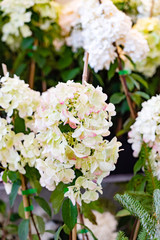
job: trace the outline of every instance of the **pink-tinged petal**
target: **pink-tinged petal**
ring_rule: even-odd
[[[100,171],[96,171],[94,174],[94,175],[99,176],[102,174],[102,171],[98,170]]]
[[[61,102],[60,100],[60,104],[63,105],[64,103],[64,101]]]
[[[77,127],[78,126],[74,123],[69,121],[69,125],[72,129],[76,129]]]

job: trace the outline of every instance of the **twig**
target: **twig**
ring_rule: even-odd
[[[35,62],[32,58],[30,68],[29,83],[30,88],[33,89],[34,85],[35,72],[36,66]],[[38,44],[38,40],[36,39],[34,43],[34,46],[37,46]]]
[[[79,204],[77,202],[78,215],[79,215],[80,223],[82,224],[81,227],[82,230],[82,225],[84,225],[85,225],[84,222],[83,214],[81,212]],[[82,239],[85,240],[86,237],[86,240],[89,240],[88,234],[86,233],[84,234],[82,234]],[[85,235],[85,239],[84,237]]]
[[[150,18],[153,17],[154,9],[154,4],[155,4],[154,0],[152,0],[151,5],[150,14]]]
[[[129,94],[128,88],[126,83],[126,79],[125,75],[120,75],[120,77],[119,75],[120,79],[124,92],[126,96],[127,102],[128,103],[132,118],[135,119],[136,117],[136,115],[134,107],[132,101],[130,97],[130,92]],[[117,52],[118,65],[119,71],[123,70],[123,68],[120,56],[117,48],[116,52]]]
[[[138,239],[137,238],[140,226],[140,220],[138,218],[134,232],[133,239],[134,240]]]
[[[89,53],[87,52],[85,52],[84,66],[83,71],[82,79],[82,83],[83,85],[86,81],[87,83],[88,78],[87,80],[88,76],[88,63]]]
[[[7,74],[7,68],[6,64],[2,63],[2,68],[4,76]]]
[[[34,219],[33,213],[34,212],[30,211],[30,216],[31,218],[35,229],[39,240],[41,240],[40,234],[37,227]],[[28,201],[30,205],[30,198],[28,195]]]

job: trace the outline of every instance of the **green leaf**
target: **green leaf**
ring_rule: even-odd
[[[140,96],[135,93],[134,92],[131,96],[132,100],[139,106],[140,106],[142,100]]]
[[[32,46],[34,42],[34,38],[30,37],[26,37],[28,38],[24,38],[22,41],[21,46],[22,50],[24,50],[32,47]]]
[[[63,227],[64,232],[68,235],[70,234],[70,229],[66,226],[68,225],[64,224],[64,229]]]
[[[145,162],[143,158],[139,158],[137,162],[135,163],[134,168],[134,174],[135,176],[137,172],[140,171],[143,166],[144,166]]]
[[[116,70],[118,66],[118,63],[117,58],[114,62],[114,64],[113,62],[110,66],[110,68],[108,72],[108,80],[110,81],[113,77],[115,74]]]
[[[147,93],[140,91],[136,91],[135,94],[140,96],[143,97],[143,98],[148,100],[150,97]]]
[[[46,62],[46,58],[45,58],[38,53],[40,52],[33,52],[33,56],[32,56],[36,63],[38,64],[39,68],[43,68]]]
[[[7,178],[8,174],[8,170],[5,170],[3,173],[2,178],[3,182],[7,183],[8,182]]]
[[[0,198],[0,214],[1,212],[4,216],[4,214],[6,210],[6,205]]]
[[[142,84],[145,88],[148,88],[148,84],[140,75],[133,73],[130,75],[136,80]]]
[[[128,210],[124,209],[122,210],[120,210],[116,215],[116,217],[122,217],[131,215],[131,214]]]
[[[54,237],[54,240],[60,240],[61,238],[60,237],[60,233],[64,227],[64,225],[60,227],[59,227]]]
[[[21,218],[25,219],[25,215],[23,202],[22,200],[20,204],[19,203],[18,213]]]
[[[70,199],[66,199],[63,203],[62,208],[62,215],[64,222],[70,230],[72,230],[77,222],[77,218],[78,214],[77,210],[77,206],[72,204],[71,200]]]
[[[130,92],[131,91],[134,89],[134,83],[130,77],[128,76],[126,76],[126,80],[127,86]]]
[[[102,77],[98,74],[93,71],[92,72],[92,73],[95,78],[99,83],[102,87],[104,87],[104,83]]]
[[[34,198],[41,208],[51,217],[52,214],[51,209],[49,205],[46,201],[46,200],[38,196],[35,196]]]
[[[120,231],[119,231],[117,236],[116,239],[117,240],[128,240],[128,237],[126,237],[124,232]]]
[[[146,182],[146,180],[145,176],[138,174],[133,177],[132,178],[127,185],[127,190],[132,191],[144,191],[145,186]]]
[[[130,79],[130,80],[137,89],[140,89],[140,84],[130,75],[126,77],[129,79]],[[133,89],[132,88],[132,90],[133,90]]]
[[[117,135],[118,136],[120,136],[126,133],[130,130],[130,126],[134,123],[134,119],[132,118],[128,118],[123,125],[123,129],[118,132]]]
[[[36,235],[38,234],[34,234],[33,236],[32,234],[32,240],[39,240],[38,236]]]
[[[85,204],[87,203],[82,202],[82,212],[85,218],[89,219],[89,221],[96,225],[97,224],[95,215],[93,213],[91,209],[90,204]]]
[[[62,183],[59,183],[55,190],[52,193],[50,199],[51,204],[52,202],[53,211],[54,209],[54,214],[57,214],[59,211],[62,205],[64,198],[64,190],[66,187],[66,185]]]
[[[20,76],[23,72],[27,66],[27,64],[25,63],[21,63],[18,67],[15,72],[16,75]]]
[[[25,220],[22,220],[18,227],[18,235],[20,240],[27,240],[28,235],[29,231],[29,220],[27,219],[23,219]]]
[[[14,121],[14,132],[17,133],[22,133],[20,132],[25,133],[25,123],[24,119],[20,118],[18,114],[15,114]]]
[[[118,104],[119,103],[123,100],[125,99],[125,95],[122,93],[114,93],[110,98],[110,102],[114,104]]]
[[[66,81],[74,79],[79,73],[80,73],[81,69],[77,67],[77,68],[72,69],[70,70],[66,70],[62,72],[61,71],[61,76],[63,80],[63,81],[67,82]]]
[[[8,175],[9,179],[13,182],[18,181],[16,180],[21,179],[19,177],[19,173],[18,172],[8,171]]]
[[[5,226],[5,230],[9,233],[13,235],[13,234],[17,234],[18,232],[18,226],[14,224],[7,224],[9,225]]]
[[[45,224],[43,218],[39,216],[34,215],[35,222],[37,227],[40,234],[43,234],[45,231]]]
[[[9,202],[11,207],[13,207],[14,203],[15,200],[20,186],[21,184],[20,180],[18,180],[14,182],[12,186],[11,192],[9,196]]]

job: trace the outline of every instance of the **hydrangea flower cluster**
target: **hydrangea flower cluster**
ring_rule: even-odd
[[[71,80],[66,83],[60,83],[54,88],[50,89],[42,95],[41,103],[35,115],[35,131],[38,132],[37,138],[42,148],[42,152],[41,159],[37,159],[36,166],[41,175],[40,181],[41,185],[52,191],[61,182],[69,184],[68,191],[64,194],[71,199],[73,203],[78,202],[80,205],[82,200],[89,202],[98,199],[98,192],[102,193],[101,183],[104,177],[106,177],[111,171],[115,169],[115,164],[117,161],[119,148],[121,144],[115,137],[110,141],[102,139],[110,134],[109,129],[112,126],[111,117],[115,115],[115,108],[113,104],[105,102],[107,98],[106,94],[102,93],[102,89],[99,87],[95,88],[89,84],[82,85],[79,83],[75,83]],[[75,178],[75,184],[72,183]],[[82,189],[84,190],[82,194]]]
[[[140,1],[138,0],[139,4],[138,8],[137,8],[140,15],[140,17],[150,17],[150,14],[152,8],[152,16],[159,16],[160,14],[160,0],[140,0]]]
[[[28,134],[22,133],[15,133],[14,128],[15,115],[15,111],[18,112],[19,116],[25,120],[26,120],[26,127],[31,125],[33,122],[33,115],[39,103],[40,99],[40,94],[30,89],[27,84],[26,84],[15,75],[14,78],[10,78],[8,73],[0,79],[0,86],[1,84],[0,93],[0,107],[6,112],[7,116],[7,120],[0,118],[0,138],[1,142],[0,147],[0,161],[3,167],[8,167],[8,169],[14,171],[18,170],[20,173],[24,174],[25,170],[24,168],[27,163],[30,166],[34,166],[36,158],[40,157],[40,150],[37,139],[36,140],[35,135],[32,131]]]
[[[69,26],[70,26],[67,32],[66,42],[68,46],[72,46],[73,51],[75,51],[82,46],[89,54],[89,64],[96,72],[103,69],[110,69],[110,64],[114,62],[115,58],[117,57],[116,46],[123,46],[123,55],[126,54],[132,58],[133,62],[140,61],[145,58],[147,53],[149,50],[147,43],[142,34],[137,31],[132,29],[132,23],[130,18],[121,11],[117,9],[111,0],[102,0],[101,5],[98,0],[91,0],[85,1],[81,0],[83,1],[79,1],[75,10],[66,11],[66,15],[68,15],[68,19],[72,20]],[[61,21],[62,29],[66,27],[65,26],[64,21]],[[71,34],[68,36],[69,32]],[[69,14],[71,12],[73,14]]]
[[[40,18],[39,23],[41,29],[46,30],[50,27],[51,23],[55,22],[55,20],[57,17],[58,4],[53,1],[49,0],[23,0],[25,1],[17,0],[2,0],[0,3],[0,9],[2,12],[4,16],[8,16],[9,20],[3,25],[2,30],[2,41],[7,43],[10,47],[13,50],[17,49],[20,45],[22,38],[24,38],[28,37],[32,35],[32,31],[28,25],[29,22],[30,24],[32,14],[32,10],[40,14]]]
[[[157,18],[141,18],[143,19],[139,19],[134,27],[134,29],[135,29],[141,33],[147,41],[150,49],[145,59],[137,62],[136,67],[137,71],[144,73],[146,76],[151,77],[155,74],[156,70],[156,69],[160,64],[160,20]]]
[[[136,158],[139,155],[143,142],[147,143],[147,144],[151,149],[150,158],[155,175],[157,176],[160,181],[160,95],[156,95],[158,96],[154,96],[149,100],[147,101],[142,104],[142,109],[138,114],[138,116],[135,122],[131,127],[131,131],[129,133],[129,138],[128,142],[132,144],[133,154]]]
[[[85,3],[85,7],[81,11],[81,19],[83,31],[84,47],[89,54],[89,64],[96,72],[103,69],[109,69],[111,62],[112,64],[117,56],[116,49],[116,45],[123,46],[123,52],[132,58],[133,62],[144,59],[149,49],[148,48],[147,42],[142,35],[137,32],[132,30],[132,26],[131,19],[121,11],[119,11],[113,3],[109,0],[103,0],[100,5],[98,0],[90,0]]]
[[[39,104],[40,98],[40,93],[33,90],[29,88],[27,84],[22,80],[19,79],[15,74],[13,78],[10,78],[8,72],[5,76],[0,79],[0,106],[4,109],[7,114],[8,118],[12,116],[15,109],[18,110],[19,114],[20,117],[26,119],[27,122],[27,117],[32,117],[33,114],[36,110]]]

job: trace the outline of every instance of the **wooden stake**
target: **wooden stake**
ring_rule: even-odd
[[[23,203],[24,208],[25,208],[29,206],[29,202],[27,196],[26,195],[22,195]],[[23,175],[21,174],[20,173],[21,180],[22,186],[21,184],[22,191],[25,191],[26,189],[25,179]],[[25,219],[29,219],[30,215],[30,213],[26,211],[25,212]]]
[[[88,78],[88,63],[89,53],[87,52],[85,52],[85,56],[84,59],[85,57],[84,64],[83,72],[82,79],[82,83],[84,86],[85,82],[87,82]]]
[[[154,11],[154,4],[155,4],[154,0],[152,0],[151,5],[150,14],[150,18],[152,18]]]
[[[2,68],[4,76],[7,74],[7,68],[6,64],[2,63]]]
[[[76,224],[72,231],[72,240],[77,240],[77,226]]]

